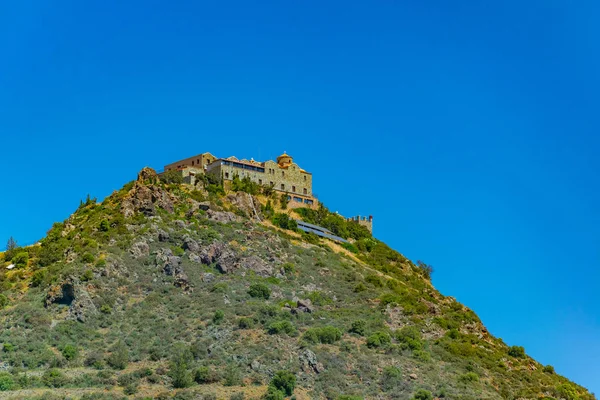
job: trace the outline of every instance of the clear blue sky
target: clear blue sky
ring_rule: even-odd
[[[132,179],[145,164],[159,168],[172,161],[206,151],[218,155],[272,159],[286,149],[301,166],[314,173],[314,190],[331,209],[346,214],[374,214],[376,235],[413,260],[422,259],[434,266],[433,282],[444,294],[453,296],[476,311],[493,333],[511,344],[524,345],[529,354],[596,392],[600,392],[600,189],[598,184],[600,139],[600,3],[596,1],[406,1],[402,2],[304,1],[241,2],[103,1],[21,1],[0,3],[0,242],[12,235],[25,245],[41,238],[54,221],[66,219],[87,193],[102,198]]]

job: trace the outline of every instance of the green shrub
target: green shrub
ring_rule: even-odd
[[[366,333],[366,328],[367,326],[366,321],[362,320],[358,320],[353,322],[350,329],[349,328],[349,332],[357,334],[363,337]]]
[[[1,309],[8,305],[9,301],[7,296],[5,295],[0,293],[0,309]]]
[[[397,384],[401,382],[402,378],[402,374],[399,368],[392,366],[387,366],[383,370],[381,381],[382,386],[384,390],[388,391],[394,388]]]
[[[270,386],[271,386],[288,396],[292,396],[296,383],[296,377],[293,373],[289,371],[281,370],[276,373],[270,382]]]
[[[68,381],[64,374],[57,369],[53,368],[52,369],[46,370],[42,376],[42,381],[45,386],[52,388],[59,388],[65,385]]]
[[[310,343],[315,343],[332,344],[341,339],[342,333],[339,329],[331,326],[325,326],[327,327],[315,328],[311,328],[306,331],[303,336],[303,340],[304,340]]]
[[[543,367],[543,372],[549,374],[555,374],[555,370],[553,366],[551,365],[547,365]]]
[[[479,376],[474,372],[466,372],[468,373],[461,375],[458,380],[464,383],[474,382],[478,382],[479,380]]]
[[[29,256],[28,252],[18,252],[12,259],[12,263],[18,268],[22,268],[27,266],[29,260]]]
[[[251,318],[245,317],[243,317],[239,319],[238,323],[238,327],[241,329],[251,329],[254,325],[254,320]]]
[[[44,267],[44,269],[40,269],[34,272],[31,279],[31,286],[34,287],[38,287],[42,285],[45,281],[47,276],[47,271]]]
[[[166,184],[182,184],[183,182],[183,177],[181,172],[176,170],[172,170],[164,172],[160,176],[159,174],[160,181]]]
[[[283,193],[282,192],[279,199],[281,208],[286,210],[289,203],[289,199],[287,194]]]
[[[107,364],[113,368],[116,369],[122,370],[126,368],[128,364],[129,360],[129,352],[127,346],[123,342],[119,341],[112,349],[111,354],[107,358]]]
[[[311,291],[307,296],[310,301],[315,305],[320,306],[322,306],[333,303],[333,300],[324,294],[320,291]]]
[[[93,263],[95,259],[95,257],[90,253],[85,253],[82,257],[82,262],[87,263]]]
[[[274,225],[283,229],[285,229],[295,231],[297,228],[297,224],[295,220],[291,218],[288,214],[282,213],[275,213],[272,218],[271,221]]]
[[[16,388],[15,382],[13,376],[6,372],[0,372],[0,392],[4,391],[8,391],[12,390]]]
[[[376,275],[370,274],[372,275],[368,275],[365,279],[366,282],[371,284],[376,287],[383,287],[383,283],[380,277]]]
[[[285,400],[285,394],[274,387],[273,386],[269,386],[268,390],[262,398],[264,400]]]
[[[212,320],[214,324],[218,325],[221,324],[224,319],[224,312],[221,310],[216,310],[216,311],[213,316]]]
[[[419,350],[423,347],[423,343],[421,339],[421,333],[416,326],[405,326],[396,332],[396,339],[405,346],[413,350]]]
[[[110,228],[110,224],[109,224],[108,220],[104,219],[100,222],[98,230],[99,229],[102,232],[108,232]]]
[[[374,333],[367,338],[367,346],[371,348],[377,348],[384,347],[390,344],[391,342],[391,338],[389,334],[388,333],[379,331]]]
[[[235,393],[230,396],[230,400],[244,400],[245,398],[245,396],[243,392],[237,392],[239,393]]]
[[[184,388],[189,387],[192,383],[192,377],[189,368],[193,358],[191,353],[188,348],[181,344],[178,344],[175,348],[169,364],[169,375],[172,380],[173,388]]]
[[[283,271],[287,274],[292,274],[294,273],[296,269],[294,265],[294,264],[287,262],[282,265],[282,267]]]
[[[209,367],[205,366],[200,366],[202,367],[197,368],[194,374],[194,381],[199,384],[206,384],[214,382],[217,380],[214,373],[213,373]]]
[[[75,346],[68,344],[63,348],[61,354],[62,352],[63,357],[68,361],[74,360],[78,355],[78,350]]]
[[[520,346],[511,346],[508,351],[508,354],[513,357],[518,358],[524,358],[525,356],[525,351],[524,347]]]
[[[125,386],[123,390],[124,394],[130,396],[128,395],[133,395],[137,393],[138,391],[138,384],[137,382],[135,383],[131,383]]]
[[[423,389],[420,389],[413,395],[413,399],[416,400],[432,400],[433,398],[433,396],[431,392],[427,390]]]
[[[346,395],[339,395],[336,400],[364,400],[364,398],[360,396]]]
[[[256,283],[251,285],[248,291],[248,294],[252,297],[257,298],[261,298],[267,300],[270,298],[271,292],[270,288],[266,285],[262,283]]]
[[[367,290],[366,286],[362,283],[358,283],[360,284],[356,285],[353,291],[356,293],[365,292],[363,291]]]
[[[268,325],[267,330],[269,334],[278,334],[285,333],[289,335],[293,334],[295,331],[295,327],[290,321],[284,320],[280,321],[275,321]]]
[[[226,367],[225,371],[224,380],[224,386],[238,386],[242,384],[242,377],[240,369],[235,365],[231,364]]]
[[[232,187],[231,185],[232,190],[237,192],[240,191],[248,193],[252,195],[259,194],[261,190],[261,186],[250,179],[250,177],[244,177],[241,180],[237,174],[233,178],[232,183]]]
[[[93,271],[89,269],[86,269],[82,275],[81,277],[81,281],[86,282],[92,280],[94,276],[93,273]]]
[[[421,361],[426,362],[430,361],[431,359],[431,354],[428,352],[424,350],[414,350],[413,353],[413,357]]]

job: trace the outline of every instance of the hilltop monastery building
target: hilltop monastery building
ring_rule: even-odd
[[[252,181],[260,185],[273,187],[274,190],[287,194],[292,207],[314,207],[318,206],[318,200],[313,196],[312,187],[312,174],[303,169],[293,161],[292,157],[285,153],[276,158],[276,162],[271,160],[263,162],[258,162],[253,160],[239,159],[233,156],[226,158],[218,158],[207,152],[169,164],[164,167],[165,172],[174,170],[181,171],[185,181],[194,184],[195,176],[201,174],[210,174],[219,178],[224,182],[233,180],[236,175],[241,179],[247,177]],[[372,217],[354,217],[351,219],[372,230]]]

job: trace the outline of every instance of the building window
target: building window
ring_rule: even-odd
[[[304,175],[304,181],[307,181],[307,177],[308,176]]]
[[[282,191],[285,190],[285,185],[283,184],[281,184],[281,189]]]
[[[303,190],[303,194],[306,195],[307,195],[307,190],[305,187]]]
[[[292,186],[292,192],[296,192],[296,187],[294,186]]]
[[[285,175],[285,171],[282,171],[282,177],[286,176]]]
[[[227,171],[225,174],[225,178],[228,179],[229,179],[229,174]]]
[[[262,183],[262,179],[259,179],[259,185],[260,185],[264,184]]]
[[[192,160],[192,166],[194,166],[194,160]]]

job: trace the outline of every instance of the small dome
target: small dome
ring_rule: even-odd
[[[292,163],[292,157],[284,152],[284,154],[283,154],[278,157],[277,158],[277,163],[281,166],[288,165]]]

